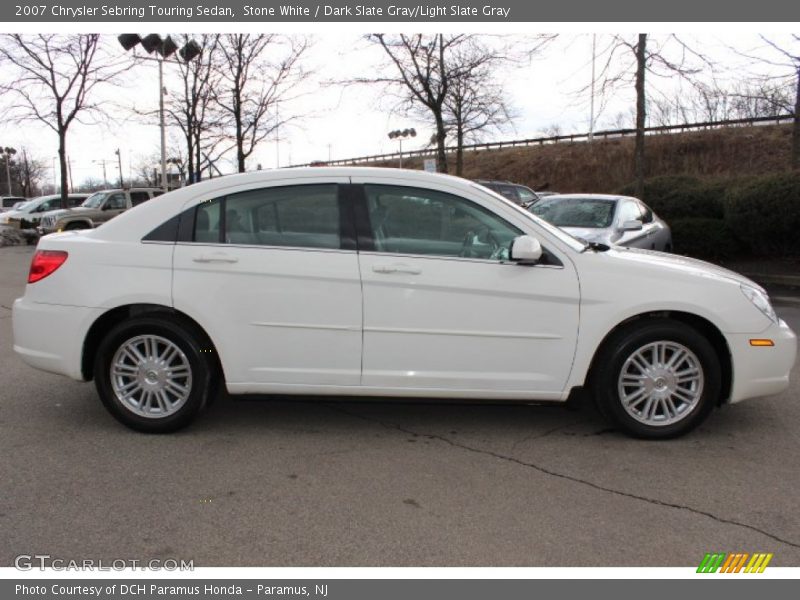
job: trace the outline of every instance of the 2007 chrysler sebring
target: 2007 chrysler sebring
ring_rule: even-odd
[[[135,429],[156,432],[173,431],[190,423],[220,383],[232,394],[282,394],[460,398],[560,402],[580,388],[589,388],[603,413],[624,431],[640,437],[661,438],[682,434],[699,424],[716,405],[779,392],[786,389],[797,346],[795,334],[775,314],[763,289],[735,273],[695,260],[653,252],[586,245],[482,187],[460,178],[409,171],[353,168],[261,171],[216,179],[178,190],[136,207],[95,230],[53,234],[42,238],[33,258],[25,294],[13,306],[14,349],[29,365],[80,380],[94,379],[102,401],[117,419]]]

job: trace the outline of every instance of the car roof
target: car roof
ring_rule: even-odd
[[[607,200],[611,200],[616,201],[625,199],[628,200],[639,200],[636,198],[629,196],[610,194],[580,193],[572,193],[568,194],[552,194],[545,197],[549,200],[558,199],[584,199]]]

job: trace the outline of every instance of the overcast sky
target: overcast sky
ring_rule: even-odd
[[[434,131],[428,124],[390,113],[390,105],[377,89],[363,86],[325,86],[323,82],[373,74],[383,60],[382,50],[365,42],[358,32],[317,32],[309,36],[312,42],[304,63],[315,75],[309,80],[304,97],[294,104],[295,112],[309,116],[280,131],[280,142],[263,142],[248,160],[247,168],[279,166],[397,151],[398,143],[387,138],[389,130],[415,127],[419,136],[404,143],[404,151],[422,147]],[[564,33],[538,56],[497,73],[517,118],[500,133],[487,136],[491,140],[537,137],[557,126],[563,132],[587,132],[589,124],[589,95],[577,93],[591,81],[592,34]],[[101,161],[105,160],[109,181],[117,180],[116,147],[121,151],[124,178],[128,179],[138,164],[159,153],[159,126],[143,122],[122,107],[113,110],[111,125],[73,125],[68,136],[68,149],[75,186],[88,177],[103,179]],[[754,34],[744,33],[701,35],[694,31],[680,37],[692,47],[697,48],[718,64],[715,77],[723,86],[751,74],[780,72],[780,67],[752,63],[731,50],[733,46],[753,55],[761,53],[776,60],[780,57],[765,50],[763,42]],[[102,97],[142,110],[156,109],[158,102],[158,72],[155,63],[144,63],[130,71],[122,87],[104,90]],[[0,144],[23,148],[50,166],[47,179],[52,180],[52,167],[57,148],[57,136],[45,126],[34,122],[20,125],[0,122]],[[596,127],[611,127],[619,113],[629,113],[633,104],[633,91],[628,85],[606,100]],[[676,77],[650,78],[650,90],[672,95],[683,85]],[[170,73],[174,66],[166,65],[166,89],[177,91],[176,80]],[[179,131],[169,130],[170,147],[182,143]],[[609,43],[609,33],[597,36],[598,53]],[[224,172],[233,172],[235,168],[232,162],[220,166]],[[10,72],[2,70],[0,78],[7,80]],[[514,41],[524,43],[524,35],[516,35]],[[113,36],[109,36],[110,47],[117,47]],[[775,35],[774,39],[786,39],[786,34]]]

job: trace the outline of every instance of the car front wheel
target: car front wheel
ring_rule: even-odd
[[[696,330],[684,323],[665,319],[656,319],[633,324],[612,336],[603,347],[593,370],[592,387],[600,411],[624,432],[637,437],[652,439],[664,439],[682,435],[700,424],[718,401],[721,387],[721,370],[718,357],[711,343]]]
[[[95,361],[95,383],[102,401],[115,418],[124,424],[136,430],[153,433],[171,432],[186,426],[193,420],[206,403],[211,389],[212,368],[202,354],[204,350],[198,336],[180,324],[155,317],[143,317],[121,323],[111,330],[99,346]]]

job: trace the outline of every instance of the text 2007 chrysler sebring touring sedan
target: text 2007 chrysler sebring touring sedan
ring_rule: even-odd
[[[29,365],[82,380],[94,379],[101,399],[118,420],[141,431],[172,431],[191,422],[219,382],[232,394],[304,394],[565,401],[574,390],[589,387],[603,413],[629,434],[655,438],[678,435],[699,424],[714,406],[785,390],[796,353],[796,335],[776,316],[763,289],[743,277],[702,262],[660,253],[585,245],[479,185],[459,178],[401,170],[325,168],[260,172],[221,178],[184,188],[134,208],[97,229],[42,237],[33,260],[25,295],[13,304],[14,348]]]

